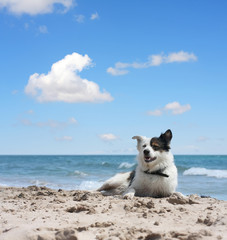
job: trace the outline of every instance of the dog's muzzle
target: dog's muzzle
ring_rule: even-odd
[[[153,161],[156,160],[157,157],[144,157],[145,162],[147,162],[148,163]]]
[[[148,163],[153,161],[156,160],[157,157],[151,157],[150,155],[150,151],[149,150],[145,150],[143,151],[144,155],[144,161]]]

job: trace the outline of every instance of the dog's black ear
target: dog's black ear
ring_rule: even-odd
[[[162,139],[168,146],[170,144],[172,137],[172,133],[170,129],[169,129],[163,134],[161,134],[159,138]]]

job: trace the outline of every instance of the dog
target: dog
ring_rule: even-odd
[[[176,189],[177,185],[177,169],[174,163],[174,159],[173,155],[170,150],[170,144],[172,137],[172,133],[169,128],[165,133],[163,133],[158,137],[149,138],[141,136],[135,136],[131,139],[137,139],[137,148],[138,152],[137,158],[138,164],[135,170],[131,172],[119,173],[114,176],[106,181],[97,191],[102,191],[103,195],[122,195],[126,198],[133,198],[134,196],[145,197],[153,197],[157,198],[162,197],[167,197],[174,193]]]

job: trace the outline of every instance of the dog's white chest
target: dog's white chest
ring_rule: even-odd
[[[155,197],[164,196],[168,196],[172,191],[173,186],[172,185],[172,180],[171,176],[170,178],[162,176],[149,174],[144,173],[144,172],[137,169],[135,178],[131,186],[131,187],[135,189],[135,195],[140,196],[148,196]]]

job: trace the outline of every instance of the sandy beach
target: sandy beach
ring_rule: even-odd
[[[193,195],[183,198],[176,195],[160,199],[136,197],[132,199],[122,199],[121,197],[103,196],[98,192],[54,190],[43,187],[32,186],[27,188],[0,188],[0,240],[13,240],[17,239],[24,240],[50,240],[54,239],[59,240],[90,240],[95,239],[99,240],[114,239],[128,240],[135,239],[147,240],[156,239],[187,239],[191,240],[200,239],[226,239],[227,233],[227,202],[207,197],[203,198]]]

